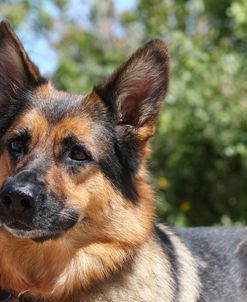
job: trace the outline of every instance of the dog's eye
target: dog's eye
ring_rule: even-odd
[[[69,154],[70,159],[77,161],[83,161],[88,159],[89,158],[88,156],[82,148],[78,147],[74,147]]]
[[[16,138],[11,141],[10,140],[9,147],[9,151],[12,153],[17,154],[21,154],[25,152],[25,149],[26,145],[23,139],[19,138]]]

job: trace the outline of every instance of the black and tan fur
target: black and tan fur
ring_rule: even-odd
[[[166,48],[160,40],[152,40],[135,53],[104,83],[96,87],[90,95],[74,95],[56,90],[51,83],[41,76],[38,69],[30,60],[23,47],[7,22],[0,22],[0,223],[0,288],[11,294],[10,301],[95,302],[152,302],[247,301],[247,233],[246,229],[203,228],[179,230],[155,223],[152,192],[148,184],[146,161],[149,154],[148,140],[154,133],[160,105],[165,96],[168,82],[168,57]]]

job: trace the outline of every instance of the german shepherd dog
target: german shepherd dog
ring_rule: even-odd
[[[153,136],[160,105],[165,96],[168,83],[168,51],[161,40],[152,40],[138,50],[104,83],[94,88],[90,95],[75,95],[56,90],[51,83],[41,76],[37,67],[33,64],[7,21],[1,21],[0,26],[0,228],[0,296],[2,301],[103,302],[202,302],[210,301],[239,302],[247,301],[247,228],[210,228],[172,229],[167,226],[155,223],[152,192],[148,184],[146,161],[149,154],[149,139]]]

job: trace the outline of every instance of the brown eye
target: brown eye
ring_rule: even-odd
[[[11,153],[20,154],[25,152],[25,143],[21,138],[17,138],[13,140],[9,143],[9,150]]]
[[[83,149],[79,147],[74,147],[76,148],[73,148],[69,155],[69,156],[72,160],[79,161],[83,161],[87,159],[88,159],[88,157],[84,150]]]

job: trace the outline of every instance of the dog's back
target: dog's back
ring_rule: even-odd
[[[178,254],[183,244],[189,250],[196,263],[197,274],[199,278],[199,296],[198,301],[215,301],[219,302],[234,301],[234,302],[247,301],[247,228],[206,227],[171,229],[160,225],[156,229],[156,234],[164,244],[164,251],[167,255],[167,238],[169,238],[173,257],[171,261],[173,264],[173,270],[176,274],[178,280],[178,296],[180,290],[179,285],[186,278],[187,287],[193,286],[193,281],[188,276],[191,270],[187,271],[181,270],[181,265],[179,265]],[[172,241],[173,236],[177,236],[181,240],[178,244]],[[191,261],[187,255],[183,261]],[[195,263],[191,263],[188,265],[193,266]],[[180,301],[178,298],[173,301]]]
[[[247,301],[247,228],[228,228],[220,227],[206,228],[200,227],[198,228],[181,229],[175,230],[179,235],[190,248],[199,265],[199,273],[201,285],[201,291],[200,301],[235,301],[233,302]]]

